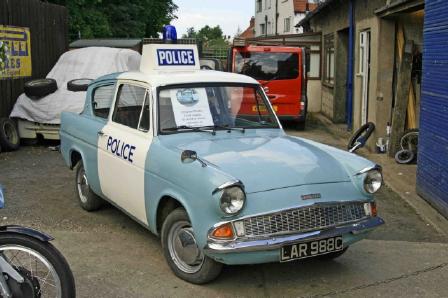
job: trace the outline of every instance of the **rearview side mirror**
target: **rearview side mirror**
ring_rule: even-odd
[[[197,153],[195,151],[189,150],[184,150],[181,155],[181,161],[184,163],[191,163],[197,160]]]
[[[205,162],[198,157],[196,151],[188,150],[184,150],[181,154],[181,162],[187,164],[192,163],[195,161],[197,161],[201,163],[202,167],[206,167],[207,165]]]

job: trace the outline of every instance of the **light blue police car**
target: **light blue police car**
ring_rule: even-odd
[[[177,276],[192,283],[206,283],[217,277],[223,264],[250,264],[272,262],[284,262],[312,257],[332,259],[343,254],[349,246],[365,237],[369,231],[382,224],[383,220],[378,217],[373,195],[382,185],[381,168],[367,160],[349,153],[311,141],[286,135],[279,122],[263,89],[257,81],[243,75],[199,70],[197,48],[186,45],[144,45],[140,72],[112,74],[97,79],[88,88],[84,111],[80,114],[63,113],[60,133],[62,154],[68,166],[76,171],[75,189],[81,206],[88,211],[97,210],[105,199],[160,237],[166,261]]]

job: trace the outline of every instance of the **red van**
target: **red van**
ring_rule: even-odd
[[[247,75],[257,80],[263,85],[276,113],[280,120],[285,120],[294,121],[297,125],[299,129],[303,129],[305,124],[307,104],[306,89],[305,52],[305,48],[296,47],[274,46],[251,46],[233,47],[231,51],[230,63],[231,72]],[[251,107],[253,111],[246,111],[248,114],[256,112],[256,107]]]

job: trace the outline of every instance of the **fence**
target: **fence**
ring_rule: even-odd
[[[65,52],[68,48],[68,33],[67,12],[66,8],[61,6],[47,3],[36,0],[0,0],[0,25],[7,26],[26,27],[30,29],[31,43],[31,60],[32,72],[30,77],[10,78],[0,79],[0,117],[8,117],[18,96],[23,92],[23,87],[25,82],[31,79],[44,78],[57,61],[61,54]]]

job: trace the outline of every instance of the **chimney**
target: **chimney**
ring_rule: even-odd
[[[250,21],[250,27],[254,27],[255,25],[255,17],[252,17]]]

